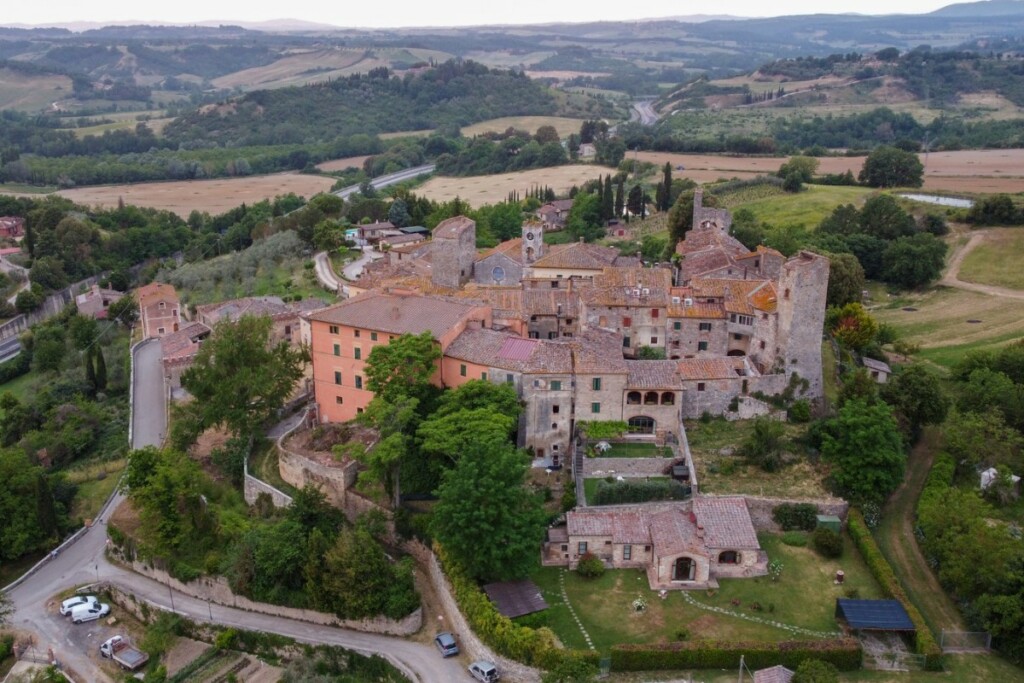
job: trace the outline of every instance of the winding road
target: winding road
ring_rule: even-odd
[[[271,615],[258,614],[210,603],[178,593],[172,593],[167,586],[108,562],[104,553],[107,541],[105,527],[110,515],[124,497],[118,492],[101,512],[93,526],[31,573],[6,589],[14,609],[9,623],[16,629],[35,633],[37,652],[44,653],[51,648],[62,665],[80,681],[111,681],[108,677],[72,638],[72,627],[82,633],[92,629],[87,625],[74,626],[52,609],[51,598],[62,590],[98,582],[109,582],[161,609],[175,612],[196,621],[280,634],[303,642],[341,646],[366,654],[378,654],[387,658],[413,681],[469,681],[468,673],[457,659],[442,659],[434,648],[425,644],[392,637],[318,625]],[[132,448],[161,445],[166,429],[166,410],[159,341],[150,340],[133,347],[134,364],[132,394]]]

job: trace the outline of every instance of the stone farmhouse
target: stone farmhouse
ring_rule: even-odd
[[[101,288],[98,284],[94,284],[89,290],[76,296],[75,300],[77,309],[80,314],[98,319],[106,319],[109,306],[122,298],[125,294],[116,290]]]
[[[573,199],[565,199],[563,200],[554,200],[541,206],[536,210],[535,214],[545,231],[558,231],[564,229],[569,212],[573,204]]]
[[[741,400],[748,416],[769,411],[768,405],[750,397],[755,391],[774,396],[792,384],[801,396],[814,400],[822,396],[821,341],[829,267],[828,259],[806,251],[789,258],[763,246],[751,252],[728,233],[729,212],[702,207],[699,194],[695,201],[694,228],[678,246],[680,267],[643,267],[635,257],[623,257],[615,249],[591,244],[544,245],[542,224],[524,224],[522,236],[480,254],[475,247],[475,222],[463,216],[450,219],[435,227],[432,239],[398,262],[375,262],[351,290],[353,298],[303,317],[310,329],[316,409],[321,422],[352,420],[373,398],[364,385],[364,364],[372,347],[401,334],[430,332],[442,353],[434,379],[439,386],[454,387],[473,379],[513,384],[525,405],[519,432],[519,445],[533,450],[536,465],[562,465],[577,421],[625,421],[634,435],[660,439],[678,431],[682,420],[707,412],[729,416]],[[654,354],[664,360],[642,360]]]
[[[582,508],[566,513],[566,526],[551,527],[541,555],[544,565],[576,567],[580,559],[588,553],[596,556],[611,568],[645,568],[651,589],[700,589],[717,587],[717,579],[767,575],[767,554],[760,548],[744,497],[698,496],[691,501],[670,504],[605,508]]]
[[[143,338],[160,337],[178,331],[181,322],[180,303],[176,290],[172,285],[154,282],[137,289],[135,295],[139,306],[140,318],[143,334]]]

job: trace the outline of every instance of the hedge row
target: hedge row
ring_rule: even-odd
[[[686,500],[690,498],[692,490],[690,486],[671,479],[656,479],[648,480],[626,479],[627,480],[609,482],[602,480],[598,482],[594,498],[587,504],[594,505],[606,505],[640,503],[654,501],[677,500]]]
[[[494,605],[457,563],[446,556],[442,547],[435,542],[434,550],[446,575],[451,583],[454,595],[459,607],[475,634],[497,653],[514,660],[546,670],[553,669],[567,659],[580,659],[588,661],[596,667],[599,663],[599,654],[594,651],[567,650],[559,648],[554,634],[548,627],[532,628],[516,624],[498,612]]]
[[[817,526],[818,507],[809,503],[784,503],[775,507],[772,512],[773,520],[780,525],[783,531],[799,530],[808,531],[814,531]]]
[[[843,671],[858,670],[862,663],[862,647],[858,640],[851,638],[829,640],[765,642],[703,641],[699,640],[650,645],[626,644],[613,646],[611,653],[611,671],[673,670],[678,669],[729,669],[737,667],[742,656],[746,665],[753,669],[766,668],[780,664],[794,670],[806,659],[816,659],[828,662]]]
[[[909,599],[890,565],[880,550],[865,522],[859,509],[851,508],[848,515],[848,532],[875,578],[888,598],[898,600],[903,606],[915,627],[915,653],[926,656],[925,665],[926,670],[937,671],[942,670],[942,652],[932,632],[920,612]]]

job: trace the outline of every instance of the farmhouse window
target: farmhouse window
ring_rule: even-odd
[[[333,355],[336,356],[340,356],[340,344],[334,344],[333,347]]]
[[[622,318],[622,326],[625,327],[631,327],[631,317],[627,316]]]
[[[481,373],[481,380],[486,381],[487,379],[487,373],[488,372],[484,371],[482,372]]]
[[[510,384],[514,383],[514,375],[510,373],[506,375],[506,383]]]
[[[355,330],[354,331],[354,335],[357,339],[358,338],[361,336],[361,331],[357,329]]]
[[[591,413],[594,414],[599,414],[601,411],[601,406],[600,402],[595,402],[591,403]]]
[[[708,342],[706,341],[699,341],[698,344],[698,351],[704,351],[708,349]]]
[[[550,389],[554,391],[560,391],[561,389],[561,381],[559,380],[552,380],[550,383]]]
[[[336,404],[340,405],[343,404],[343,397],[341,396],[336,396]]]
[[[359,347],[354,347],[353,350],[354,355],[354,359],[358,360],[361,359],[361,348]]]
[[[587,550],[587,542],[583,541],[578,543],[578,554],[581,555],[586,554]]]
[[[358,390],[363,388],[363,378],[359,375],[355,376],[355,386]]]
[[[552,413],[557,415],[560,411],[560,406],[558,405],[553,405],[552,408]]]
[[[701,392],[705,391],[705,383],[698,383],[697,386],[697,391]]]
[[[681,321],[677,321],[673,323],[673,328],[675,331],[679,331],[683,328],[682,327]]]
[[[657,319],[659,316],[659,309],[655,308],[651,310],[651,317]]]
[[[335,371],[334,374],[334,382],[337,386],[342,384],[342,373],[339,371]]]
[[[630,544],[625,544],[623,547],[622,557],[625,562],[631,560],[631,551],[632,549]]]
[[[464,377],[467,376],[467,366],[464,364],[460,364],[460,376]]]
[[[592,379],[592,390],[596,391],[600,391],[602,387],[602,379],[598,377]]]
[[[704,332],[711,331],[712,327],[711,322],[700,322],[699,325],[699,331]]]
[[[371,332],[370,339],[371,337],[371,341],[377,341],[378,337],[376,332]]]

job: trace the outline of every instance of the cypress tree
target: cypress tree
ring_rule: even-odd
[[[664,176],[663,185],[663,193],[658,208],[661,211],[667,211],[670,207],[670,197],[672,181],[672,168],[670,163],[666,162],[663,169]]]
[[[85,371],[86,380],[93,392],[97,391],[97,381],[93,363],[93,347],[89,346],[84,353]]]
[[[611,175],[606,175],[603,188],[601,210],[601,215],[603,220],[608,220],[612,218],[614,214],[614,204]]]
[[[107,386],[107,370],[103,354],[101,349],[97,348],[96,351],[96,361],[95,376],[96,388],[99,392],[105,390]]]
[[[625,205],[624,203],[625,199],[624,194],[624,178],[620,177],[617,184],[616,189],[614,203],[614,212],[616,217],[621,217],[623,214]]]

